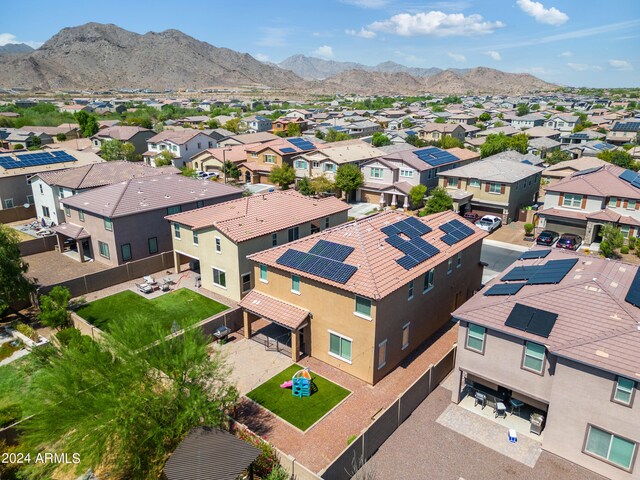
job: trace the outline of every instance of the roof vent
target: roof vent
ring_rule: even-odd
[[[609,354],[606,352],[600,350],[596,350],[595,354],[600,357],[605,358],[609,358]]]
[[[170,198],[171,198],[170,195],[167,194],[163,197],[167,199]]]

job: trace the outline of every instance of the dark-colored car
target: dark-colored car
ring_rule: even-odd
[[[536,239],[536,243],[539,245],[551,246],[559,238],[559,234],[557,232],[549,230],[545,230],[540,233]]]
[[[463,214],[463,218],[473,223],[480,219],[480,215],[477,214],[473,212],[467,212]]]
[[[582,239],[580,236],[573,234],[562,234],[556,243],[556,247],[565,249],[574,250],[578,249],[582,243]]]

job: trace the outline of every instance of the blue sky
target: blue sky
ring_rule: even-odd
[[[24,42],[37,46],[65,27],[91,22],[112,23],[139,33],[174,28],[214,45],[249,53],[258,59],[278,62],[296,53],[342,61],[354,61],[372,65],[387,60],[418,67],[465,68],[483,65],[506,71],[531,73],[545,80],[566,85],[606,87],[640,87],[640,0],[466,0],[436,1],[346,0],[305,2],[281,1],[210,2],[193,0],[175,1],[110,1],[102,6],[76,0],[68,0],[62,5],[54,1],[8,2],[4,4],[0,26],[0,44]],[[19,22],[5,19],[24,18],[26,12],[28,18]]]

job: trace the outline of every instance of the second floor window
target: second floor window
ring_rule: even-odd
[[[577,208],[581,207],[583,197],[582,195],[572,194],[565,194],[564,197],[562,205],[566,207]]]
[[[302,160],[296,160],[295,164],[295,168],[300,169],[307,169],[307,162]]]
[[[635,386],[635,382],[631,380],[624,377],[618,377],[615,386],[613,397],[613,401],[626,405],[631,405],[633,399],[633,395]]]
[[[265,282],[265,284],[268,280],[268,269],[266,265],[260,265],[260,281]]]
[[[544,346],[536,343],[527,341],[524,348],[523,368],[538,373],[542,373],[544,368],[545,348]]]
[[[413,171],[411,170],[405,169],[401,169],[400,172],[400,176],[409,178],[413,177]]]
[[[336,168],[335,164],[329,163],[325,163],[324,166],[324,171],[330,172],[334,172],[336,170],[335,166]]]
[[[172,206],[167,208],[167,215],[169,215],[176,214],[181,212],[181,207],[179,206]]]
[[[371,300],[356,295],[355,300],[355,313],[366,318],[371,319]]]
[[[448,187],[457,188],[459,183],[459,182],[458,178],[454,177],[450,177],[449,179],[448,177],[447,185]]]
[[[180,225],[178,224],[174,224],[174,236],[176,239],[180,239],[181,237]]]
[[[489,193],[491,193],[500,194],[502,191],[502,185],[498,183],[490,183],[489,186]]]
[[[221,253],[221,238],[217,237],[215,239],[215,249],[217,253]]]
[[[486,328],[473,324],[469,323],[467,330],[466,344],[466,348],[480,353],[484,353],[484,347],[486,335]]]
[[[434,277],[435,269],[432,269],[425,273],[424,280],[424,284],[423,293],[425,293],[431,289],[434,285]]]
[[[408,285],[408,300],[410,300],[413,298],[414,294],[414,282],[415,281],[411,280]]]
[[[383,169],[381,168],[372,167],[370,170],[370,176],[373,178],[382,178],[383,176]]]
[[[290,242],[299,239],[299,227],[293,227],[288,230],[288,241]]]
[[[270,164],[274,164],[276,163],[276,159],[275,155],[271,154],[265,154],[264,157],[264,162]]]
[[[476,179],[470,179],[469,182],[469,187],[476,187],[476,188],[481,186],[481,184],[480,180]]]
[[[272,236],[272,246],[277,246],[278,244],[278,242],[277,233],[273,233]]]
[[[105,217],[104,220],[104,226],[105,230],[110,231],[112,231],[113,230],[111,218],[107,217]]]

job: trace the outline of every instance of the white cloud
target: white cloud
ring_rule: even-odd
[[[628,61],[624,60],[619,60],[613,59],[608,62],[610,66],[617,70],[625,71],[632,70],[634,70],[632,66]]]
[[[260,30],[264,33],[262,37],[257,43],[262,46],[273,47],[279,47],[286,46],[287,42],[286,41],[287,32],[285,29],[272,27],[265,27]]]
[[[566,51],[559,54],[560,57],[571,57],[573,56],[573,52],[569,51]]]
[[[524,12],[534,18],[537,22],[556,26],[564,24],[569,19],[568,15],[553,7],[546,9],[542,3],[529,0],[517,0],[517,3]]]
[[[9,44],[18,44],[23,43],[31,47],[36,49],[40,47],[44,42],[28,41],[24,41],[18,40],[14,34],[8,33],[0,33],[0,47]]]
[[[585,71],[589,69],[591,65],[586,64],[576,63],[569,62],[571,63],[567,63],[567,66],[571,69],[577,71]]]
[[[324,45],[319,47],[311,52],[312,54],[313,55],[322,58],[326,59],[330,59],[334,57],[334,53],[332,47],[327,45]]]
[[[362,28],[358,31],[357,31],[353,29],[348,29],[344,31],[348,35],[364,38],[369,39],[376,37],[376,33],[370,30],[364,29],[366,28]]]
[[[395,15],[386,20],[375,22],[368,26],[368,30],[385,32],[407,37],[418,36],[437,36],[441,37],[454,35],[465,36],[482,35],[492,33],[495,29],[505,27],[504,23],[499,21],[493,22],[485,21],[481,15],[475,14],[467,16],[461,13],[451,14],[446,14],[440,11],[430,11],[413,14],[405,13]]]
[[[362,8],[375,9],[381,8],[385,6],[389,3],[389,0],[340,0],[344,3],[360,7]]]
[[[502,59],[501,55],[499,52],[495,51],[487,51],[486,54],[491,58],[496,61],[501,61]]]
[[[270,60],[269,56],[261,53],[258,53],[254,55],[255,56],[253,57],[262,62],[266,62],[270,61]]]
[[[460,62],[464,62],[466,61],[466,57],[465,56],[461,54],[457,54],[452,52],[448,52],[448,56],[455,61]]]

